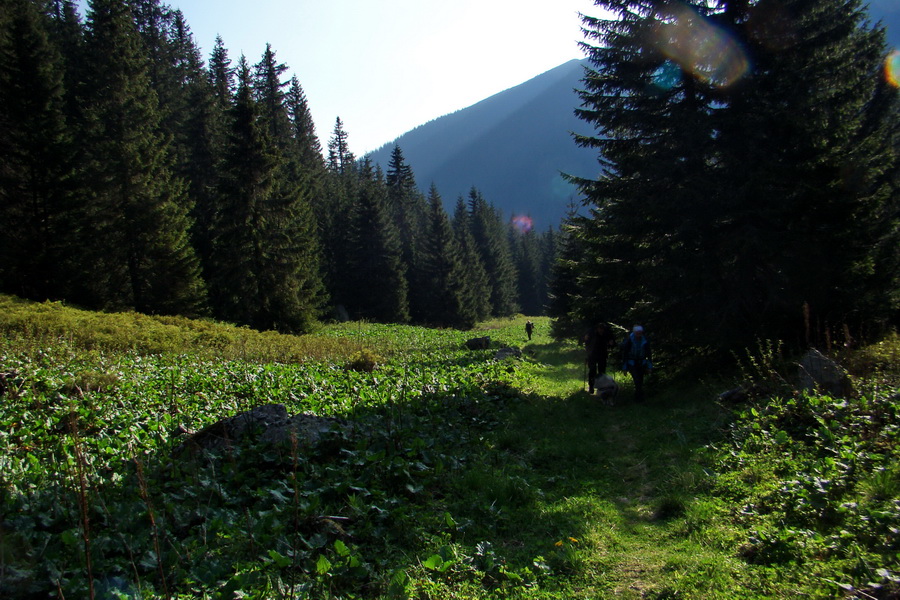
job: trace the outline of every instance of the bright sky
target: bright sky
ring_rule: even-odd
[[[524,82],[571,59],[584,57],[576,43],[583,40],[578,12],[596,15],[592,0],[377,0],[218,0],[162,0],[183,13],[207,62],[217,35],[221,36],[234,65],[243,53],[251,65],[257,63],[270,42],[278,60],[288,66],[287,76],[296,75],[306,94],[323,148],[331,137],[337,116],[343,121],[352,153],[360,157],[419,125],[471,105],[494,94]]]

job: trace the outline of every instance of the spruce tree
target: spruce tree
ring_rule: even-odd
[[[188,235],[190,226],[184,182],[173,175],[170,140],[162,131],[156,95],[151,86],[145,52],[127,5],[117,0],[95,0],[90,4],[85,66],[90,72],[81,101],[85,108],[83,144],[88,161],[88,181],[91,187],[82,229],[86,236],[83,243],[89,254],[82,262],[85,300],[91,305],[109,308],[131,308],[143,312],[198,314],[204,309],[205,293],[198,261]]]
[[[433,183],[428,195],[429,209],[428,227],[422,245],[420,285],[422,289],[421,321],[431,325],[470,328],[475,324],[477,316],[466,299],[466,271],[461,250],[443,205],[443,201]]]
[[[268,134],[280,151],[285,152],[291,145],[293,130],[288,111],[285,88],[291,83],[282,79],[282,75],[289,68],[284,64],[277,62],[275,53],[270,44],[266,44],[266,50],[254,69],[254,88],[256,101],[259,102],[261,117],[267,128]]]
[[[198,47],[181,11],[175,10],[157,0],[129,0],[133,17],[147,52],[151,85],[157,94],[162,131],[171,141],[171,155],[176,175],[187,183],[187,202],[193,222],[191,234],[192,243],[201,260],[205,274],[208,268],[211,245],[209,234],[211,214],[215,209],[215,191],[218,185],[218,168],[224,137],[222,107],[218,105]]]
[[[177,166],[179,175],[187,181],[193,224],[191,235],[194,247],[201,261],[204,277],[208,277],[212,258],[211,229],[219,201],[218,195],[221,173],[219,169],[225,145],[225,123],[227,108],[216,97],[209,73],[205,68],[198,49],[180,11],[175,11],[172,39],[185,111],[177,131],[173,132],[175,141],[180,148],[177,154],[182,159]]]
[[[496,316],[511,316],[518,311],[516,282],[517,276],[511,254],[507,230],[497,209],[486,201],[480,192],[474,186],[470,191],[468,203],[470,230],[490,283],[490,295],[492,314]]]
[[[319,318],[327,297],[322,278],[320,252],[315,219],[303,179],[297,177],[292,164],[285,162],[280,165],[266,215],[268,229],[264,248],[263,263],[265,267],[258,275],[260,279],[260,287],[266,291],[266,312],[261,311],[257,318],[258,326],[291,333],[304,333],[310,331]]]
[[[158,111],[163,130],[172,135],[177,131],[183,114],[189,108],[182,95],[181,77],[178,68],[179,57],[176,57],[176,48],[172,41],[173,18],[174,14],[170,8],[157,0],[123,0],[129,9],[135,27],[141,38],[147,63],[147,74],[158,99]]]
[[[285,103],[292,130],[292,137],[297,160],[307,172],[320,174],[325,166],[322,154],[322,146],[316,134],[315,127],[305,93],[297,78],[292,77],[285,99]]]
[[[558,243],[557,232],[550,225],[547,230],[540,239],[539,250],[540,255],[539,260],[539,268],[538,297],[540,298],[541,314],[546,314],[550,299],[550,284],[552,277],[552,271],[558,255]]]
[[[424,275],[422,271],[421,256],[423,251],[422,244],[427,225],[428,214],[425,199],[417,187],[412,167],[406,162],[400,147],[395,145],[389,161],[385,179],[388,191],[388,205],[391,217],[399,231],[403,252],[403,259],[407,269],[407,276],[410,286],[410,301],[411,313],[414,320],[422,319],[423,304],[428,301],[424,298]]]
[[[517,280],[518,304],[522,312],[533,317],[544,313],[543,299],[541,294],[542,280],[543,276],[541,266],[542,257],[541,240],[533,229],[528,231],[521,231],[509,226],[510,244],[516,268]]]
[[[354,170],[354,164],[356,160],[349,148],[349,135],[344,128],[342,120],[337,116],[332,136],[329,141],[328,146],[328,154],[327,161],[329,170],[335,173],[342,175],[350,171]]]
[[[317,192],[316,183],[320,174],[305,166],[302,161],[306,145],[311,143],[305,131],[295,138],[297,131],[292,120],[288,94],[284,90],[291,84],[281,78],[288,66],[277,62],[272,46],[268,45],[254,71],[253,84],[255,98],[260,110],[260,120],[275,148],[278,166],[268,220],[270,224],[278,224],[280,231],[267,246],[270,261],[275,261],[282,266],[273,270],[274,280],[268,284],[279,299],[281,313],[292,315],[290,328],[295,331],[307,330],[317,317],[325,296],[320,269],[320,251],[317,227],[311,203],[312,195]]]
[[[77,93],[85,78],[84,63],[84,50],[85,34],[84,27],[74,2],[70,0],[51,0],[47,5],[47,10],[50,17],[50,24],[48,28],[51,41],[61,57],[64,71],[63,84],[65,91],[65,112],[69,125],[70,131],[75,130],[77,120],[80,115],[79,95]]]
[[[582,335],[587,323],[598,319],[609,320],[620,313],[613,314],[610,306],[598,305],[597,302],[609,297],[608,292],[602,296],[584,296],[585,290],[599,288],[596,282],[581,279],[582,272],[587,271],[584,264],[586,254],[582,235],[589,222],[583,217],[578,217],[575,206],[570,206],[557,237],[557,247],[555,259],[551,268],[548,290],[547,313],[552,319],[551,334],[556,339],[574,339]]]
[[[605,174],[598,180],[580,182],[594,210],[584,229],[583,297],[600,297],[622,317],[649,319],[675,343],[703,346],[710,344],[743,346],[758,337],[800,338],[802,306],[807,303],[824,324],[862,323],[861,307],[890,306],[872,250],[891,228],[883,217],[888,194],[887,179],[896,168],[894,149],[890,147],[889,93],[875,76],[885,54],[882,31],[867,29],[861,3],[853,0],[790,0],[778,3],[779,27],[770,19],[776,4],[769,1],[653,3],[623,0],[597,3],[615,18],[585,20],[587,30],[600,44],[589,48],[594,67],[587,72],[579,115],[597,128],[597,136],[579,138],[579,144],[599,150]],[[685,45],[707,40],[686,53]]]
[[[4,232],[0,239],[0,290],[33,299],[64,298],[68,290],[68,275],[71,271],[70,259],[74,245],[73,232],[74,227],[72,139],[64,115],[65,107],[63,83],[64,71],[61,58],[49,41],[47,31],[49,20],[39,13],[36,4],[30,0],[9,0],[4,3],[8,11],[0,21],[0,217]]]
[[[311,213],[299,186],[288,177],[287,163],[269,134],[268,124],[261,118],[261,109],[254,96],[250,69],[243,57],[240,62],[236,100],[231,113],[232,127],[225,155],[220,208],[216,214],[214,229],[214,263],[212,268],[211,287],[213,304],[219,318],[263,330],[275,330],[295,333],[308,330],[316,317],[321,298],[317,248]]]
[[[399,233],[389,217],[386,189],[382,180],[377,177],[369,160],[364,159],[360,175],[359,193],[353,209],[350,233],[345,243],[350,249],[349,269],[344,275],[343,285],[348,286],[344,294],[350,313],[354,317],[388,323],[403,323],[409,320],[408,286]]]
[[[227,109],[231,104],[234,98],[235,85],[234,80],[235,70],[228,55],[227,49],[221,36],[217,36],[215,42],[213,50],[210,57],[208,70],[210,82],[213,89],[214,95],[222,109]]]
[[[234,104],[230,113],[230,126],[222,166],[223,171],[219,193],[221,200],[213,225],[213,261],[209,281],[212,306],[217,317],[227,321],[252,326],[267,328],[257,317],[259,309],[265,304],[258,274],[263,269],[262,256],[264,240],[264,204],[272,193],[276,159],[271,145],[259,122],[259,110],[253,97],[249,66],[242,55],[238,68],[238,86]]]
[[[464,313],[469,321],[476,322],[481,321],[489,317],[491,313],[490,295],[491,291],[490,282],[473,236],[470,221],[470,217],[465,199],[460,195],[457,199],[452,222],[453,229],[460,251],[461,259],[464,266],[463,294],[464,306]]]
[[[197,191],[194,210],[195,218],[194,240],[203,264],[204,276],[208,279],[213,277],[214,249],[213,241],[215,222],[223,200],[220,194],[225,187],[222,183],[224,155],[231,126],[235,99],[235,71],[221,36],[217,36],[210,56],[205,78],[209,85],[211,96],[210,104],[202,103],[201,114],[197,118],[196,126],[206,130],[198,133],[202,139],[209,142],[209,156],[211,170],[204,172],[207,162],[201,157],[198,172],[191,181],[203,182],[204,188]]]
[[[348,145],[348,136],[339,117],[332,135],[328,143],[329,156],[321,188],[312,199],[322,251],[325,284],[340,319],[346,317],[347,307],[353,304],[356,292],[345,284],[352,273],[350,240],[352,233],[352,217],[361,182],[356,168],[352,166],[353,156]]]

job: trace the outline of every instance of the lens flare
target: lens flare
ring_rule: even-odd
[[[680,83],[682,78],[682,73],[681,69],[677,64],[670,60],[666,60],[663,64],[659,66],[652,76],[653,85],[658,89],[663,90],[670,90]]]
[[[726,87],[740,80],[749,69],[749,61],[743,48],[727,31],[715,25],[691,8],[681,3],[670,3],[657,14],[661,24],[656,31],[656,44],[666,57],[678,65],[686,73],[690,73],[699,79],[717,87]]]
[[[900,88],[900,51],[894,50],[887,56],[885,63],[885,76],[888,83],[897,88]]]
[[[533,221],[530,217],[523,215],[516,215],[512,217],[512,224],[515,229],[520,233],[524,234],[530,232],[533,228]]]

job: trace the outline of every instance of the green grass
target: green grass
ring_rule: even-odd
[[[789,394],[729,407],[715,403],[716,387],[689,381],[651,381],[649,402],[634,404],[626,378],[619,403],[606,407],[584,392],[583,356],[576,344],[551,340],[548,319],[537,318],[534,340],[526,341],[523,316],[486,323],[469,332],[359,323],[328,325],[307,336],[284,336],[211,323],[128,314],[106,315],[0,297],[0,596],[14,598],[336,598],[721,599],[888,597],[897,590],[900,512],[898,336],[841,358],[852,367],[860,396],[847,400]],[[334,416],[360,425],[363,435],[335,435],[320,451],[235,446],[222,453],[189,460],[177,451],[184,429],[194,431],[237,412],[266,403],[283,403],[289,411]],[[463,350],[466,338],[491,335],[492,350]],[[497,347],[522,347],[522,359],[492,360]],[[764,371],[778,368],[761,358],[752,362]],[[756,374],[787,381],[784,372]]]

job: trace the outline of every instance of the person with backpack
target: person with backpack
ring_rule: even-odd
[[[606,374],[609,350],[615,346],[615,338],[606,322],[597,322],[594,327],[586,332],[582,339],[586,352],[586,360],[588,369],[588,385],[590,394],[594,394],[595,381],[598,375]]]
[[[634,383],[635,391],[635,401],[640,402],[644,400],[644,393],[643,389],[644,377],[652,371],[652,357],[650,344],[644,333],[642,325],[635,325],[631,333],[627,335],[620,345],[622,356],[622,370],[630,374]]]

